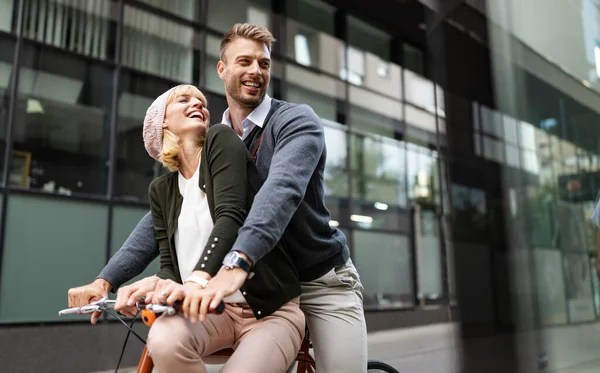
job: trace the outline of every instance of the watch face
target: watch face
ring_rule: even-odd
[[[240,255],[235,252],[229,252],[225,257],[223,261],[223,265],[227,267],[233,267],[237,262],[239,256]]]

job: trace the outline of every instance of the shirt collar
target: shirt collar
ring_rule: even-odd
[[[266,93],[263,101],[244,119],[244,121],[247,119],[256,125],[262,128],[269,112],[271,108],[272,98]],[[229,111],[228,107],[223,114],[222,119],[222,123],[232,127]]]

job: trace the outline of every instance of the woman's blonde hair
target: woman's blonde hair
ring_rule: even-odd
[[[179,152],[180,154],[181,145],[179,136],[167,129],[163,129],[163,139],[162,150],[159,156],[159,161],[171,171],[178,171],[180,163]],[[184,96],[188,96],[198,98],[207,108],[207,102],[206,98],[198,88],[192,85],[187,85],[183,84],[173,88],[167,100],[167,106],[173,102],[177,97]],[[198,138],[197,142],[200,152],[206,137],[202,136]],[[209,121],[210,117],[206,119]]]

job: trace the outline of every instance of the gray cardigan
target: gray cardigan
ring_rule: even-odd
[[[326,151],[323,126],[319,118],[310,107],[273,99],[270,111],[263,126],[263,135],[257,155],[256,164],[263,185],[256,195],[251,209],[232,249],[243,252],[256,262],[272,249],[281,238],[285,241],[286,248],[296,267],[301,281],[311,281],[323,275],[333,268],[343,264],[350,258],[345,235],[338,229],[329,225],[330,214],[325,205],[324,186],[324,173],[326,158]],[[159,255],[150,214],[146,214],[138,224],[119,251],[113,256],[98,277],[107,280],[115,289],[145,269]]]

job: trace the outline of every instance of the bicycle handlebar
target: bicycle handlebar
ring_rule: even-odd
[[[58,312],[59,317],[60,316],[72,314],[87,314],[95,312],[99,312],[104,311],[110,309],[114,309],[115,300],[111,300],[106,298],[102,298],[102,299],[80,307],[76,307],[64,309]]]
[[[175,315],[178,311],[180,305],[171,306],[159,304],[145,304],[143,299],[136,302],[136,308],[142,312],[143,319],[146,324],[149,325],[154,321],[156,317],[153,317],[147,314],[152,313],[156,314],[165,313],[169,315]],[[114,307],[116,301],[105,298],[99,300],[84,306],[64,309],[58,312],[59,316],[74,314],[89,314],[95,312],[100,312],[115,308]],[[214,313],[221,314],[224,310],[225,306],[223,301],[221,301]]]

